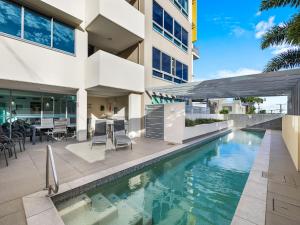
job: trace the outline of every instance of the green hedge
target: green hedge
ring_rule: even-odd
[[[185,125],[186,127],[190,127],[203,124],[208,124],[217,122],[221,122],[224,120],[212,119],[195,119],[197,120],[186,119],[185,121]]]

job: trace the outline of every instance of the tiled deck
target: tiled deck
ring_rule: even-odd
[[[26,146],[27,150],[19,154],[19,150],[17,146],[18,159],[13,158],[9,159],[9,166],[5,167],[4,157],[1,155],[0,161],[0,225],[26,225],[26,221],[22,201],[22,197],[35,192],[40,191],[44,188],[45,181],[46,142],[32,146],[29,142]],[[89,163],[70,152],[65,149],[65,146],[73,142],[63,142],[51,143],[54,154],[57,170],[59,177],[59,182],[62,184],[108,168],[164,150],[168,148],[172,147],[165,142],[151,139],[140,138],[135,140],[135,144],[133,146],[133,152],[129,149],[121,149],[117,151],[113,150],[107,150],[105,156],[105,160],[93,163]]]
[[[300,225],[300,173],[296,171],[296,169],[285,145],[281,135],[281,132],[277,131],[271,131],[271,147],[269,169],[268,185],[267,202],[267,206],[266,225]]]

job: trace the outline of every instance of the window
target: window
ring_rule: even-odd
[[[183,27],[182,29],[182,43],[186,46],[188,46],[188,33]]]
[[[182,63],[178,61],[176,61],[176,76],[180,78],[182,78]]]
[[[153,29],[158,32],[162,34],[164,37],[171,41],[184,51],[187,52],[188,48],[188,32],[184,29],[182,27],[177,21],[172,18],[170,14],[165,11],[157,2],[153,1]]]
[[[75,34],[74,29],[68,26],[56,21],[54,21],[53,24],[53,47],[67,52],[74,53],[75,53],[75,45],[74,47],[75,39]]]
[[[183,65],[183,78],[182,76],[183,80],[187,81],[188,79],[188,66],[184,64]]]
[[[181,11],[184,16],[188,17],[189,10],[188,7],[188,0],[171,0],[171,2],[173,2],[176,7]]]
[[[158,25],[163,26],[163,8],[158,4],[154,1],[153,4],[153,19]]]
[[[153,56],[152,60],[153,64],[153,68],[160,70],[161,70],[161,53],[158,49],[154,48],[153,49]]]
[[[40,44],[48,47],[64,51],[70,53],[75,54],[75,30],[71,27],[57,21],[50,17],[44,16],[36,12],[6,0],[0,0],[0,32],[15,36],[16,37]],[[24,16],[22,16],[22,12],[24,12]]]
[[[162,53],[162,70],[167,73],[171,73],[171,57],[167,55],[164,53]]]
[[[44,45],[51,46],[51,19],[40,15],[40,14],[31,11],[27,9],[25,9],[24,20],[24,38],[31,41]]]
[[[153,60],[152,58],[153,64],[153,70],[152,74],[154,77],[158,77],[167,81],[170,81],[176,83],[186,83],[188,80],[188,66],[175,59],[171,57],[167,54],[153,47]]]
[[[2,0],[0,0],[0,32],[19,37],[21,37],[21,7],[13,3]]]
[[[164,28],[171,34],[173,34],[173,19],[165,10],[164,12]]]

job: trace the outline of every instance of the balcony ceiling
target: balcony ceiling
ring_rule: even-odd
[[[143,38],[138,36],[119,25],[100,15],[93,21],[93,23],[88,26],[86,30],[89,32],[89,43],[100,48],[101,49],[114,54],[117,54],[139,42],[143,40]]]
[[[87,92],[89,96],[100,97],[106,98],[107,97],[115,97],[128,95],[130,92],[127,90],[125,90],[114,88],[102,86],[98,86],[96,87],[95,87],[87,89]]]
[[[286,96],[290,95],[292,89],[300,79],[300,69],[293,70],[289,70],[278,72],[265,73],[250,75],[218,79],[209,80],[198,82],[193,82],[185,84],[181,84],[174,86],[169,86],[147,89],[149,91],[179,96],[183,96],[190,97],[193,99],[200,99],[223,98],[229,98],[253,96]]]

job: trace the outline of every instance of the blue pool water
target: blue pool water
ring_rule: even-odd
[[[187,153],[175,157],[166,161],[161,162],[136,173],[100,187],[78,197],[59,204],[57,207],[66,225],[174,225],[225,225],[230,224],[254,160],[264,133],[236,131],[204,145],[194,148]]]

